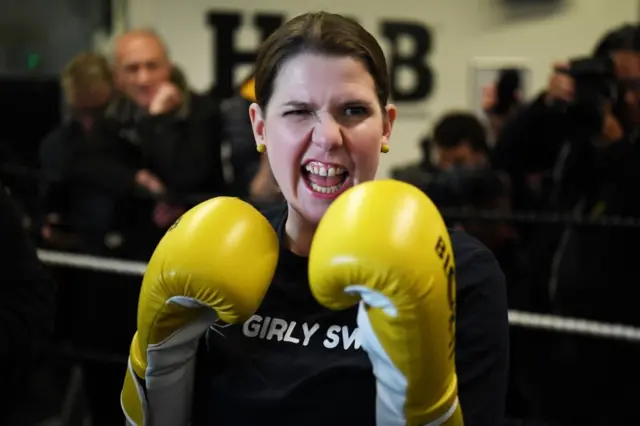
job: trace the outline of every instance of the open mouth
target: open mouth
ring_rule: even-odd
[[[302,166],[302,175],[307,186],[312,192],[320,195],[331,196],[339,193],[344,189],[349,177],[349,174],[346,168],[338,165],[327,164],[313,161]]]

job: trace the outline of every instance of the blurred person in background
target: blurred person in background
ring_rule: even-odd
[[[553,66],[547,89],[505,125],[496,148],[495,165],[508,172],[515,183],[525,187],[527,174],[542,173],[546,178],[541,197],[545,207],[584,217],[598,218],[602,216],[640,216],[640,199],[637,195],[640,180],[640,149],[638,143],[640,124],[640,28],[636,25],[625,25],[606,34],[589,57],[572,59]],[[543,310],[547,303],[550,310],[560,315],[633,325],[640,325],[636,302],[639,290],[628,279],[637,256],[628,246],[634,242],[638,230],[626,228],[572,226],[560,224],[554,227],[547,226],[531,240],[531,252],[542,255],[532,260],[530,299],[539,303],[536,310]],[[548,400],[543,409],[545,417],[571,424],[640,424],[640,415],[634,407],[635,397],[631,391],[611,392],[640,380],[640,370],[637,365],[638,351],[635,346],[609,341],[591,341],[566,335],[561,341],[557,339],[551,360],[555,368],[552,373],[538,376],[553,381],[539,385],[554,392],[544,393]],[[586,376],[590,386],[583,385]]]
[[[439,170],[448,170],[452,168],[481,169],[490,167],[486,130],[477,117],[471,113],[461,112],[453,112],[445,115],[439,119],[433,129],[434,155],[434,163]]]
[[[16,413],[17,408],[25,402],[30,373],[38,369],[41,358],[49,346],[53,330],[55,289],[54,284],[45,271],[37,256],[36,250],[22,225],[20,216],[13,201],[4,187],[0,183],[0,245],[3,255],[0,261],[4,275],[0,283],[0,425],[9,419],[22,413]],[[25,424],[23,417],[22,421],[14,424]]]
[[[441,117],[435,125],[433,131],[433,161],[437,171],[425,190],[440,208],[469,209],[508,215],[511,211],[511,188],[507,174],[495,172],[491,165],[491,154],[487,140],[487,130],[481,122],[474,114],[466,112],[450,112]],[[510,298],[517,297],[517,284],[521,267],[521,257],[517,248],[518,237],[512,225],[505,219],[501,220],[476,218],[471,213],[455,220],[452,224],[463,229],[484,243],[496,256],[506,276]]]
[[[431,138],[425,138],[421,143],[423,157],[420,162],[393,170],[392,174],[394,178],[412,183],[424,190],[444,213],[450,226],[464,230],[480,240],[494,253],[507,279],[509,298],[516,300],[521,297],[519,288],[520,276],[524,267],[518,236],[512,224],[506,219],[492,219],[473,217],[473,210],[490,211],[494,214],[511,214],[511,186],[507,175],[493,170],[491,166],[491,154],[487,141],[487,130],[479,119],[471,112],[455,111],[443,115],[436,123],[433,129]],[[469,210],[464,215],[460,215],[462,210]]]
[[[250,105],[255,100],[253,75],[242,83],[237,91],[229,98],[221,101],[221,110],[226,142],[230,148],[230,165],[232,169],[233,178],[229,185],[232,193],[242,198],[249,197],[251,183],[260,168],[260,155],[256,151],[248,110]]]
[[[74,175],[96,190],[109,195],[117,218],[114,228],[122,238],[116,256],[146,261],[166,230],[185,210],[205,197],[225,193],[221,157],[222,131],[218,106],[208,98],[191,91],[184,76],[170,60],[165,46],[156,33],[149,30],[133,30],[118,37],[114,43],[112,70],[115,90],[91,133],[91,140],[73,166]],[[115,273],[94,274],[89,271],[76,271],[65,272],[65,288],[71,288],[76,300],[83,300],[81,307],[69,307],[64,328],[75,344],[104,355],[121,356],[128,353],[130,335],[135,331],[138,284]],[[122,365],[98,359],[83,360],[84,388],[94,426],[108,426],[125,423],[119,404]],[[115,319],[112,314],[114,307],[119,312]]]
[[[66,66],[61,75],[61,82],[69,112],[68,120],[44,139],[40,147],[40,159],[42,175],[41,195],[44,217],[41,235],[46,245],[54,248],[66,250],[76,250],[97,255],[108,253],[108,248],[105,244],[105,238],[115,225],[115,201],[109,194],[87,181],[76,169],[84,151],[90,149],[96,124],[102,117],[114,90],[111,69],[105,57],[95,53],[85,52],[77,55]]]
[[[450,112],[439,119],[433,130],[433,161],[438,170],[433,180],[426,186],[425,191],[443,212],[451,227],[465,231],[482,241],[493,253],[500,265],[506,279],[509,305],[510,309],[520,309],[527,306],[528,293],[523,285],[528,268],[527,256],[515,226],[508,217],[512,212],[512,190],[510,180],[506,174],[492,168],[491,159],[492,153],[488,143],[488,131],[478,117],[469,112]],[[522,402],[528,390],[523,384],[522,371],[528,369],[528,354],[522,354],[520,342],[523,338],[519,330],[510,329],[510,378],[508,398],[509,415],[516,417],[523,415]],[[501,107],[496,98],[491,110],[505,119],[509,114],[513,114],[516,106],[504,101]],[[488,212],[493,216],[489,218],[479,215]],[[489,124],[500,125],[499,120],[495,120]],[[455,210],[461,214],[456,218]]]
[[[223,135],[219,108],[210,98],[197,94],[190,89],[184,76],[171,61],[165,45],[155,32],[148,30],[133,30],[115,39],[113,62],[114,78],[118,91],[107,107],[92,151],[83,161],[86,178],[93,184],[109,191],[120,199],[122,221],[119,225],[124,238],[123,255],[130,258],[147,259],[164,232],[188,207],[213,194],[222,195],[226,190],[222,167],[221,146]]]
[[[110,65],[105,57],[96,53],[86,52],[77,55],[66,66],[60,79],[69,111],[68,120],[45,139],[41,145],[40,156],[43,175],[42,204],[45,216],[41,233],[45,247],[67,251],[71,250],[101,256],[114,256],[118,254],[117,233],[119,227],[120,199],[113,193],[91,179],[94,173],[85,162],[87,156],[93,155],[107,108],[116,93]],[[57,297],[56,343],[70,344],[76,352],[89,349],[108,354],[120,351],[126,353],[126,336],[129,322],[135,324],[135,309],[127,310],[127,300],[136,301],[135,288],[127,298],[127,290],[114,275],[92,274],[82,268],[53,268],[55,280],[61,284]],[[118,410],[117,399],[111,404],[100,394],[112,386],[116,389],[119,384],[112,379],[122,367],[85,359],[80,356],[83,375],[83,390],[86,394],[89,411],[95,425],[123,423],[122,417]],[[117,320],[105,321],[110,305],[119,307],[121,314]],[[123,334],[122,345],[118,345],[118,334]],[[49,402],[43,394],[39,403]]]
[[[495,143],[499,138],[502,130],[505,124],[519,111],[522,106],[522,79],[521,70],[510,68],[501,69],[495,82],[483,87],[482,98],[482,109],[488,121],[491,140]]]
[[[392,172],[392,176],[397,179],[409,182],[419,187],[425,187],[440,172],[448,170],[469,169],[474,170],[489,167],[489,156],[485,130],[482,124],[473,114],[464,112],[451,112],[441,117],[436,123],[430,135],[423,138],[420,142],[420,150],[422,155],[419,161],[396,168]]]
[[[255,150],[255,141],[248,112],[250,104],[255,102],[255,80],[253,74],[243,81],[238,90],[231,98],[222,101],[221,109],[226,141],[230,146],[230,163],[233,173],[233,178],[230,185],[232,193],[241,198],[247,198],[256,203],[270,203],[282,201],[281,193],[273,177],[266,154],[262,155]]]

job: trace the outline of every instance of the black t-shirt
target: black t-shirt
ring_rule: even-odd
[[[375,379],[367,354],[359,345],[356,321],[357,307],[336,313],[319,305],[310,292],[307,274],[308,259],[294,255],[281,245],[280,256],[273,282],[258,312],[242,325],[216,324],[210,328],[198,354],[193,420],[193,426],[256,425],[265,424],[319,426],[371,426],[375,425]],[[452,231],[451,236],[457,267],[457,340],[456,361],[459,384],[459,395],[466,426],[500,426],[504,418],[508,363],[508,319],[504,277],[492,254],[476,240],[463,233]],[[286,208],[264,213],[282,238],[284,230]]]

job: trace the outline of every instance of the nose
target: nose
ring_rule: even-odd
[[[136,80],[137,84],[142,85],[148,85],[151,79],[151,75],[149,71],[146,67],[140,67],[140,68],[137,73]]]
[[[341,146],[343,142],[341,126],[339,124],[330,114],[320,116],[313,128],[312,137],[312,143],[320,147],[324,150],[329,151]]]

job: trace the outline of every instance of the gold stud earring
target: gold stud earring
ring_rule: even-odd
[[[382,144],[381,148],[381,152],[384,153],[388,153],[389,151],[389,145],[387,144]]]
[[[265,153],[266,151],[266,145],[261,143],[259,144],[257,144],[256,148],[259,153]]]

